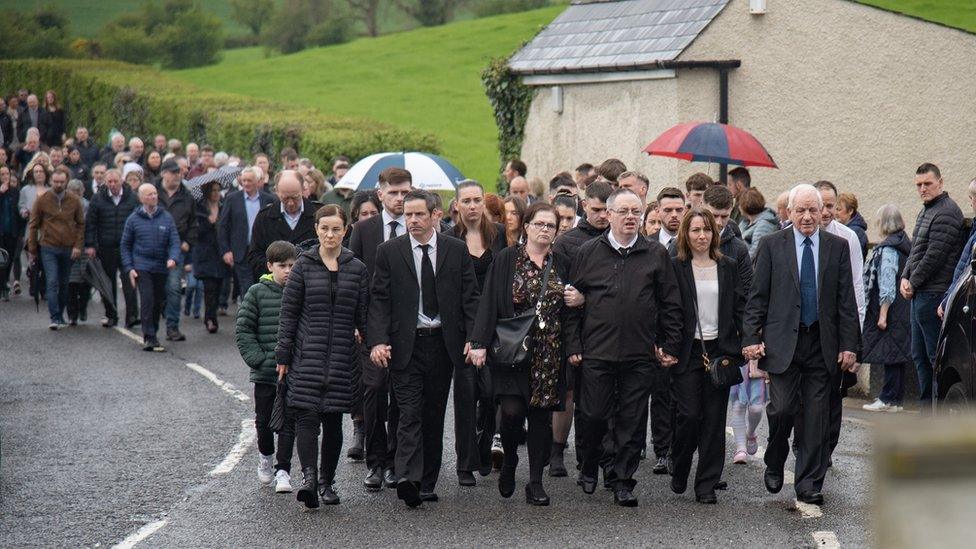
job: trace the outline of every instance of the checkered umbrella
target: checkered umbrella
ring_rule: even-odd
[[[184,183],[186,187],[190,192],[195,200],[199,200],[202,196],[202,186],[209,183],[216,181],[220,184],[221,188],[225,190],[231,189],[236,178],[243,169],[243,167],[227,165],[218,169],[196,177]]]

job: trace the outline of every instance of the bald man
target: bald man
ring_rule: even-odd
[[[127,274],[129,283],[139,291],[140,312],[145,351],[161,352],[165,350],[160,344],[157,337],[158,322],[166,301],[166,284],[169,271],[176,268],[181,252],[181,240],[173,217],[158,205],[159,198],[156,186],[145,182],[138,189],[139,207],[130,215],[125,224],[120,247],[123,269]]]
[[[525,177],[521,176],[516,176],[510,181],[508,195],[520,197],[527,205],[529,202],[529,184]]]
[[[296,245],[308,240],[316,239],[314,214],[319,204],[302,197],[302,178],[295,170],[285,170],[278,173],[275,179],[275,185],[277,200],[261,209],[253,223],[251,240],[248,251],[247,259],[255,273],[255,281],[267,272],[265,250],[273,241],[284,240]]]

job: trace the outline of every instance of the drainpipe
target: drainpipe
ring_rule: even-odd
[[[725,68],[719,68],[719,123],[728,124],[729,110],[729,69]],[[722,184],[726,184],[728,169],[726,164],[720,164],[719,180]]]

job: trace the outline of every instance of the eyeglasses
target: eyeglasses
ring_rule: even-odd
[[[640,217],[643,212],[641,209],[626,209],[622,208],[620,209],[613,209],[609,210],[619,215],[624,216],[630,215],[636,217]]]
[[[552,231],[556,230],[558,226],[555,224],[540,222],[534,222],[528,224],[538,230],[547,230]]]

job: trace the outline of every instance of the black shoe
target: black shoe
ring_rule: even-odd
[[[725,480],[721,480],[715,484],[713,488],[715,490],[727,490],[728,488],[728,484]]]
[[[553,442],[549,462],[549,476],[554,477],[568,477],[568,472],[564,463],[564,451],[566,447],[566,443],[559,443]]]
[[[145,351],[160,352],[165,352],[165,349],[159,342],[155,337],[147,339],[144,348]]]
[[[616,480],[616,476],[612,469],[612,465],[611,467],[602,469],[603,473],[603,486],[605,490],[612,491],[614,490]]]
[[[489,459],[489,463],[480,467],[479,472],[480,476],[485,477],[491,474],[493,467]]]
[[[106,319],[101,323],[102,327],[108,328],[112,328],[116,326],[118,323],[118,319]]]
[[[614,504],[625,507],[638,507],[638,500],[629,489],[619,489],[614,492]]]
[[[597,481],[595,478],[587,476],[581,473],[578,478],[577,484],[582,487],[583,492],[587,494],[592,494],[596,491]]]
[[[476,486],[476,480],[472,472],[468,471],[458,471],[458,482],[460,486],[465,487],[472,487]]]
[[[823,505],[824,501],[824,498],[821,492],[808,492],[810,493],[801,494],[797,496],[797,501],[809,504],[816,505]]]
[[[131,329],[140,324],[142,322],[138,319],[132,319],[134,320],[130,320],[126,321],[125,327],[128,329]]]
[[[687,487],[687,476],[680,478],[676,475],[671,477],[671,481],[670,486],[673,493],[678,494],[682,494],[686,491]]]
[[[550,499],[548,495],[545,491],[541,482],[531,482],[525,487],[526,503],[535,506],[548,506],[550,503]]]
[[[439,497],[435,492],[431,491],[430,492],[424,491],[420,491],[420,498],[422,502],[435,502],[439,501]]]
[[[386,487],[392,489],[398,487],[398,480],[396,476],[393,468],[388,468],[383,471],[383,476],[384,482]]]
[[[365,458],[364,445],[364,436],[363,421],[354,421],[354,444],[347,450],[347,457],[355,461],[363,461]]]
[[[660,475],[668,474],[668,461],[667,457],[658,457],[652,469],[653,474]]]
[[[216,320],[212,319],[209,319],[205,321],[207,331],[212,334],[217,332],[219,328]]]
[[[414,508],[419,506],[422,502],[418,486],[408,479],[404,479],[396,484],[397,497],[405,502],[408,507]]]
[[[383,486],[383,475],[380,467],[375,467],[370,470],[368,476],[364,479],[363,483],[366,489],[372,491],[379,491]]]
[[[764,472],[764,483],[767,491],[773,494],[779,493],[783,486],[783,471],[776,472],[767,467]]]
[[[318,489],[318,493],[323,505],[336,505],[340,504],[340,499],[332,483],[319,483]]]
[[[703,504],[717,504],[717,496],[713,493],[709,493],[703,494],[696,495],[696,501]]]
[[[500,495],[504,498],[508,498],[513,495],[515,488],[515,476],[516,466],[503,465],[501,469],[498,481],[498,488]]]
[[[151,340],[147,338],[144,338],[143,350],[147,352],[152,352],[154,348],[154,346]]]
[[[185,341],[185,336],[177,329],[167,328],[167,334],[166,339],[170,341]]]
[[[307,467],[302,469],[303,479],[302,484],[296,495],[297,500],[304,503],[307,508],[318,508],[320,504],[317,492],[317,470],[313,467]]]

